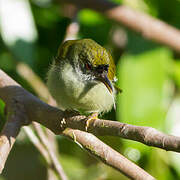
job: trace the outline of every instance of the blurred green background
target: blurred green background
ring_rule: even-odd
[[[150,126],[169,134],[180,135],[180,95],[179,91],[180,83],[180,55],[168,48],[154,43],[142,38],[141,36],[89,9],[82,9],[77,12],[76,20],[79,24],[79,31],[76,38],[91,38],[107,48],[112,54],[117,66],[117,70],[118,86],[124,91],[117,98],[117,110],[104,115],[103,118],[110,119],[137,125]],[[65,6],[56,1],[50,0],[0,0],[0,66],[5,72],[33,94],[38,95],[35,89],[18,71],[18,65],[23,62],[30,67],[45,83],[46,81],[46,74],[58,47],[64,39],[66,34],[66,30],[72,19],[67,16]],[[155,148],[146,146],[139,143],[114,137],[99,137],[106,143],[136,163],[159,180],[175,180],[180,179],[180,156],[178,153],[168,152]],[[127,179],[123,175],[93,158],[86,153],[76,144],[63,137],[58,136],[57,139],[59,154],[59,159],[70,180],[108,180]],[[2,175],[0,175],[0,180],[29,180],[50,179],[45,161],[38,151],[31,143],[22,130],[11,152]],[[114,0],[114,2],[121,4],[125,4],[139,11],[146,13],[167,23],[179,29],[180,27],[180,0],[175,0]],[[5,119],[3,113],[4,104],[0,100],[0,128],[2,129]]]

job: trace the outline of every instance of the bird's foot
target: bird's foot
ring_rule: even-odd
[[[98,114],[99,113],[95,112],[93,113],[89,116],[88,117],[87,121],[86,122],[85,130],[88,131],[89,126],[92,121],[98,119]]]

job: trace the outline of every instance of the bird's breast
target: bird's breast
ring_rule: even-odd
[[[75,71],[75,70],[69,63],[65,64],[57,70],[56,67],[50,69],[48,76],[48,86],[52,95],[56,100],[60,107],[64,109],[72,109],[85,112],[104,112],[108,111],[112,108],[114,101],[114,95],[109,93],[109,92],[105,85],[101,82],[96,81],[92,80],[84,80],[87,78],[82,78],[83,74],[79,71],[79,72]]]

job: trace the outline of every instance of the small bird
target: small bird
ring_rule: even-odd
[[[101,114],[110,111],[115,103],[115,96],[116,92],[113,83],[115,80],[115,65],[111,55],[107,50],[98,44],[94,41],[90,39],[82,39],[78,40],[69,40],[65,42],[59,47],[57,55],[54,61],[49,70],[47,78],[47,84],[50,92],[53,97],[56,101],[61,110],[74,110],[79,112],[82,114]]]

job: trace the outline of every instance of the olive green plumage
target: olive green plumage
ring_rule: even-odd
[[[115,76],[115,65],[111,55],[110,54],[107,50],[98,44],[94,41],[90,39],[83,39],[79,40],[71,40],[67,41],[59,47],[58,53],[57,55],[58,59],[72,58],[71,54],[72,54],[73,51],[79,55],[79,60],[82,61],[87,61],[87,60],[91,62],[93,66],[97,66],[103,64],[109,64],[108,77],[111,80],[113,80]]]
[[[107,50],[98,44],[94,41],[90,39],[83,39],[81,40],[71,40],[67,41],[60,46],[56,57],[48,73],[48,79],[47,84],[50,91],[52,95],[56,100],[60,108],[65,109],[73,109],[82,112],[87,113],[96,112],[100,113],[109,111],[112,107],[114,103],[114,99],[115,93],[114,88],[112,82],[115,77],[115,67],[114,62],[111,56]]]

